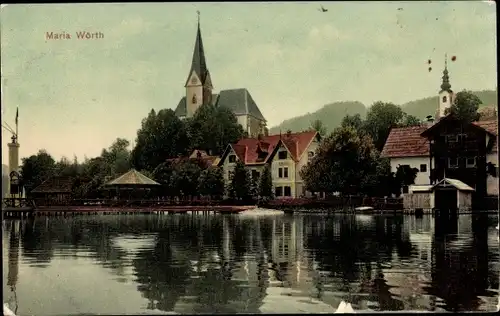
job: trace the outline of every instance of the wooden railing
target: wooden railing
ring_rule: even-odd
[[[2,208],[9,207],[15,207],[19,208],[30,207],[34,207],[34,205],[33,200],[25,198],[19,198],[15,197],[17,198],[4,198],[2,201]]]

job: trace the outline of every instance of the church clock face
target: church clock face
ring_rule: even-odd
[[[194,76],[191,80],[192,85],[193,84],[196,84],[197,82],[197,80]]]

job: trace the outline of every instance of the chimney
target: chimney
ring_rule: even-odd
[[[292,131],[291,130],[287,130],[286,135],[287,138],[290,138],[292,133]]]
[[[428,126],[432,126],[434,123],[434,117],[432,115],[428,115],[426,118],[426,120],[424,124]]]
[[[264,140],[263,139],[263,134],[261,133],[259,133],[257,139],[260,141]]]
[[[269,136],[269,130],[266,126],[264,129],[264,136],[267,136],[265,137]]]

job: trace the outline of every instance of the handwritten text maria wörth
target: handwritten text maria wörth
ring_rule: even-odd
[[[46,40],[70,40],[74,38],[84,40],[99,39],[103,39],[105,35],[101,32],[95,32],[79,31],[74,34],[73,34],[65,32],[46,32],[45,37]]]

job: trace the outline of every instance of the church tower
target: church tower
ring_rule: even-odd
[[[198,14],[198,21],[197,32],[193,55],[191,68],[185,85],[186,91],[186,117],[192,117],[198,108],[203,104],[207,104],[211,102],[212,92],[213,88],[209,72],[207,67],[201,34],[199,11]]]
[[[447,67],[447,57],[445,54],[445,67],[443,72],[441,88],[439,95],[438,107],[436,115],[436,121],[445,116],[445,110],[451,107],[453,103],[454,94],[451,89],[451,85],[449,81],[449,77]]]

